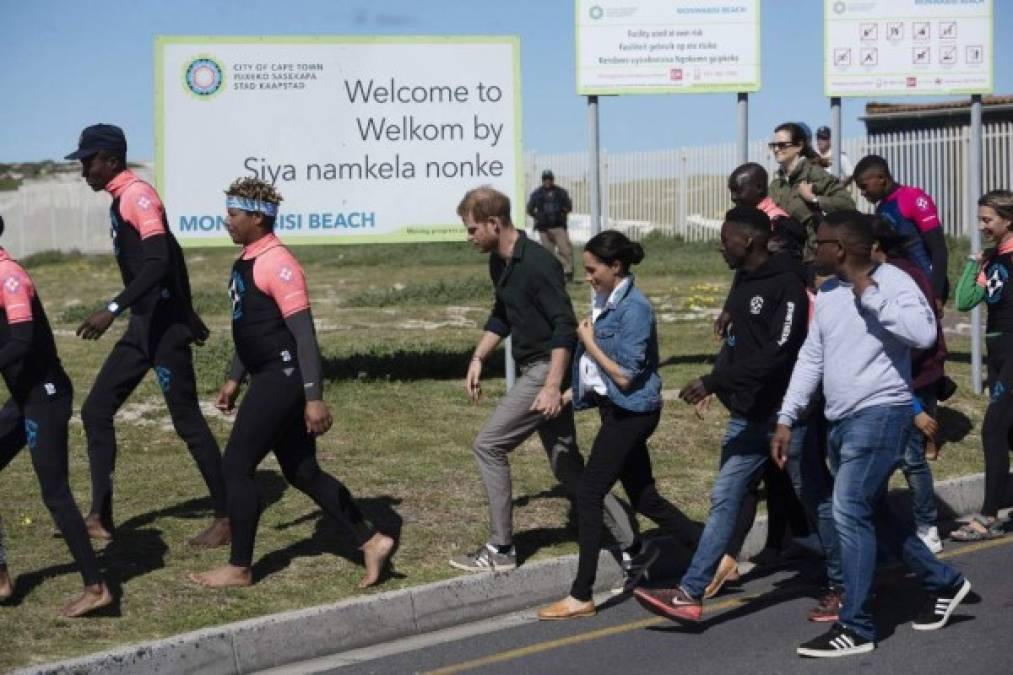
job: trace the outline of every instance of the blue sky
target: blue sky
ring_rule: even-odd
[[[3,113],[0,117],[0,161],[22,161],[58,158],[75,147],[80,128],[97,120],[120,124],[127,132],[133,159],[150,159],[153,155],[153,42],[156,35],[366,34],[447,35],[512,34],[521,36],[524,148],[546,152],[579,151],[587,146],[586,100],[576,95],[574,80],[574,12],[572,0],[292,0],[278,1],[171,0],[0,0],[0,37],[5,65],[0,71]],[[750,137],[763,138],[781,121],[802,119],[814,127],[829,122],[828,101],[822,94],[822,2],[818,0],[762,0],[762,90],[751,96]],[[652,95],[602,98],[601,133],[603,147],[613,151],[666,148],[735,140],[735,95]],[[1013,0],[995,0],[995,93],[1013,93],[1013,43],[1004,38],[1013,34]],[[863,112],[866,99],[844,99],[844,136],[862,135],[864,127],[857,118]]]

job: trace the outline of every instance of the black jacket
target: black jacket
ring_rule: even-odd
[[[809,311],[809,298],[806,291],[802,264],[793,255],[771,255],[767,262],[753,272],[741,271],[724,307],[732,316],[724,343],[713,371],[702,379],[708,393],[714,393],[734,416],[754,420],[767,420],[777,412],[789,382],[798,352],[806,336]]]
[[[559,227],[565,228],[567,224],[567,215],[572,209],[572,202],[566,190],[555,184],[552,188],[547,189],[543,186],[538,187],[530,196],[527,206],[527,212],[535,221],[535,230],[541,230]]]

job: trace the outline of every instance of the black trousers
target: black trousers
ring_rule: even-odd
[[[656,428],[660,419],[660,411],[634,413],[615,406],[605,399],[598,405],[602,424],[596,437],[578,487],[577,501],[579,532],[579,558],[577,574],[571,589],[571,596],[582,601],[590,600],[603,536],[603,504],[605,496],[617,481],[621,482],[631,504],[636,511],[669,530],[687,546],[695,547],[702,528],[657,492],[646,442]]]
[[[287,481],[312,499],[322,510],[336,521],[358,547],[364,544],[377,532],[359,511],[348,489],[335,478],[321,469],[316,459],[315,439],[306,429],[304,420],[305,398],[302,379],[298,369],[291,368],[283,370],[270,370],[254,375],[240,406],[224,455],[224,468],[228,498],[228,511],[232,534],[230,564],[242,567],[251,566],[260,511],[254,475],[256,467],[272,449]]]
[[[745,495],[726,554],[737,558],[748,534],[755,520],[760,494],[760,478],[764,484],[767,502],[768,521],[766,548],[780,549],[789,528],[795,537],[806,537],[811,530],[805,509],[795,492],[788,473],[780,469],[772,462],[768,462],[764,470]]]
[[[985,464],[985,485],[982,515],[995,517],[1006,502],[1006,490],[1010,465],[1009,458],[1013,428],[1013,335],[1002,334],[986,337],[988,381],[990,390],[990,399],[982,425],[982,440]]]
[[[82,421],[86,432],[92,485],[91,513],[99,514],[105,524],[112,524],[113,477],[117,455],[117,445],[113,419],[116,413],[148,372],[153,369],[161,388],[176,432],[187,445],[210,492],[216,517],[225,517],[227,508],[221,456],[217,443],[199,407],[188,328],[179,323],[160,325],[158,320],[140,316],[132,316],[127,330],[108,355],[81,410]]]
[[[102,581],[97,560],[91,545],[83,519],[71,491],[68,480],[68,424],[72,410],[72,397],[68,394],[51,400],[20,404],[10,399],[0,410],[0,471],[27,445],[30,451],[32,463],[41,488],[43,500],[55,523],[61,532],[74,559],[78,566],[85,585],[93,585]]]

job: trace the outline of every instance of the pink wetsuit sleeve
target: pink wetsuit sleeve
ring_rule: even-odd
[[[257,257],[254,263],[253,274],[257,288],[274,299],[281,313],[285,318],[310,307],[309,298],[303,270],[293,255],[286,248],[276,247]]]
[[[5,264],[0,269],[0,277],[2,281],[0,288],[0,299],[9,324],[31,321],[33,317],[32,308],[32,300],[34,296],[34,286],[29,276],[16,264]]]
[[[916,224],[920,231],[923,233],[941,226],[936,206],[930,196],[922,190],[915,188],[908,188],[903,194],[898,196],[898,204],[901,214]]]
[[[124,219],[136,229],[142,239],[165,233],[164,218],[164,207],[154,188],[147,184],[139,181],[129,186],[124,192],[120,200],[120,212]]]

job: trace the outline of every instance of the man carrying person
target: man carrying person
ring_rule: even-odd
[[[765,168],[757,163],[750,162],[738,166],[729,176],[727,184],[731,201],[737,206],[746,206],[756,208],[766,213],[772,223],[775,219],[788,217],[787,212],[780,208],[768,194],[769,177]]]
[[[721,352],[711,373],[684,385],[679,396],[692,406],[714,393],[732,413],[722,445],[720,469],[711,494],[711,506],[701,540],[688,569],[676,587],[668,589],[636,589],[633,593],[642,606],[654,613],[681,621],[698,621],[702,615],[704,594],[729,546],[746,493],[766,468],[769,458],[769,440],[774,429],[777,404],[786,389],[797,353],[805,337],[808,301],[800,263],[794,256],[770,254],[768,247],[772,229],[767,214],[753,207],[739,206],[727,211],[721,232],[721,252],[730,268],[741,271],[726,305],[732,317]]]
[[[505,337],[511,336],[512,354],[521,371],[514,385],[500,401],[480,431],[473,446],[488,497],[491,529],[489,540],[473,553],[455,556],[449,561],[452,566],[469,572],[511,570],[517,566],[512,527],[512,493],[509,454],[537,430],[555,476],[561,482],[571,499],[575,499],[584,461],[578,450],[572,405],[562,399],[576,337],[576,319],[566,290],[559,261],[544,248],[534,244],[511,222],[509,197],[490,187],[481,187],[468,191],[456,209],[467,230],[468,241],[482,252],[489,254],[489,272],[495,288],[495,304],[469,365],[465,385],[472,402],[480,401],[483,363]],[[652,548],[637,552],[636,535],[626,511],[611,493],[604,498],[604,522],[621,547],[630,553],[623,570],[639,575]]]
[[[882,156],[868,155],[859,161],[854,170],[855,182],[865,198],[876,205],[876,214],[886,219],[903,240],[907,253],[906,257],[918,265],[930,279],[938,308],[940,312],[948,297],[949,287],[947,276],[948,252],[944,234],[933,199],[920,188],[898,184],[892,176],[887,162]]]
[[[937,339],[935,314],[913,280],[896,267],[872,261],[873,234],[868,220],[856,210],[828,214],[817,231],[816,264],[820,273],[837,275],[821,284],[809,333],[796,364],[778,416],[778,426],[771,443],[771,455],[783,463],[793,436],[792,428],[822,381],[826,416],[830,424],[828,439],[830,464],[835,473],[833,508],[840,549],[845,594],[838,620],[827,633],[799,646],[798,655],[813,657],[845,656],[873,651],[876,637],[869,601],[879,549],[888,550],[917,575],[929,594],[925,604],[912,623],[915,630],[933,630],[943,627],[970,589],[970,583],[956,570],[936,559],[910,525],[899,522],[886,501],[889,478],[901,463],[912,427],[911,348],[928,349]]]
[[[531,193],[527,206],[527,214],[535,220],[535,229],[538,233],[542,245],[556,256],[562,265],[566,281],[573,281],[573,271],[572,248],[567,229],[567,216],[572,210],[572,202],[566,190],[554,184],[554,173],[548,169],[542,172],[542,185]]]
[[[168,226],[165,210],[155,189],[126,168],[126,139],[120,127],[99,123],[82,131],[78,149],[65,158],[81,160],[83,177],[95,193],[104,190],[112,195],[111,214],[114,253],[125,288],[104,307],[78,326],[77,335],[88,340],[98,340],[124,310],[131,309],[127,330],[109,353],[82,408],[81,415],[87,438],[92,482],[92,506],[85,523],[92,538],[111,539],[113,528],[113,480],[117,451],[113,419],[116,413],[150,369],[154,371],[166,401],[176,433],[185,441],[211,494],[215,519],[207,529],[189,541],[194,546],[210,547],[228,543],[230,536],[220,450],[199,408],[190,343],[203,342],[209,332],[193,309],[188,273],[182,251]]]

